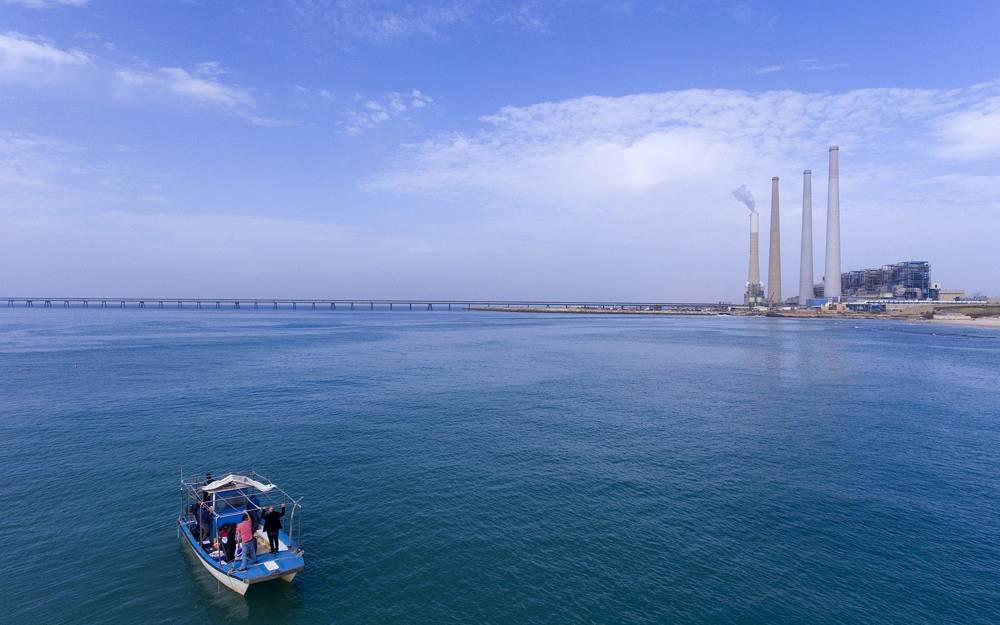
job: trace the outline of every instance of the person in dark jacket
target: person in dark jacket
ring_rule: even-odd
[[[211,501],[211,495],[209,492],[202,490],[202,501],[207,502]],[[213,481],[212,472],[206,473],[205,481],[203,487],[208,485]]]
[[[268,537],[270,548],[270,553],[273,554],[277,552],[279,548],[279,541],[278,539],[279,531],[282,527],[280,518],[285,514],[285,505],[282,504],[280,513],[275,511],[274,506],[268,506],[263,516],[263,528]]]
[[[225,560],[232,563],[235,559],[236,542],[236,533],[234,524],[227,524],[220,531],[220,540],[222,544],[222,549],[225,554]]]
[[[199,504],[198,513],[199,541],[205,541],[211,537],[212,525],[212,513],[209,505],[203,502]]]

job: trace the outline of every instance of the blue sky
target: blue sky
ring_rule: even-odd
[[[802,168],[813,169],[815,276],[822,276],[828,144],[841,145],[843,265],[848,270],[911,258],[931,260],[935,278],[950,287],[1000,294],[997,236],[1000,224],[1000,47],[995,38],[1000,8],[996,2],[825,3],[819,2],[475,2],[463,0],[396,3],[310,0],[267,3],[79,0],[0,0],[0,290],[5,294],[216,296],[390,297],[740,300],[746,273],[747,217],[729,192],[746,183],[766,210],[771,175],[781,176],[783,289],[790,296],[797,283]]]

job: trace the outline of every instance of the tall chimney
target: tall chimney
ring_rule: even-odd
[[[779,205],[779,177],[772,177],[769,256],[769,268],[767,288],[767,302],[772,305],[780,305],[782,301],[781,289],[780,252],[780,228]]]
[[[799,305],[806,306],[808,299],[813,298],[813,244],[812,211],[811,170],[807,169],[803,171],[803,193],[800,266]]]
[[[755,211],[750,213],[750,255],[748,277],[748,286],[760,285],[759,259],[759,214]]]
[[[824,285],[824,298],[839,299],[841,295],[840,223],[839,208],[839,146],[830,146],[829,151],[829,172],[826,253]]]

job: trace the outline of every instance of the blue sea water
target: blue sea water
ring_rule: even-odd
[[[1000,623],[1000,332],[893,322],[711,317],[652,317],[384,312],[2,309],[0,313],[0,466],[3,483],[4,580],[0,587],[3,623],[498,623]],[[268,583],[241,597],[217,586],[176,537],[180,474],[252,467],[303,498],[307,569],[292,583]]]

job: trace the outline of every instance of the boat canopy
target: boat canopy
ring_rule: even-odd
[[[270,483],[266,484],[246,476],[234,474],[229,475],[204,485],[200,489],[208,493],[215,493],[247,487],[251,487],[262,493],[266,493],[277,487]]]

